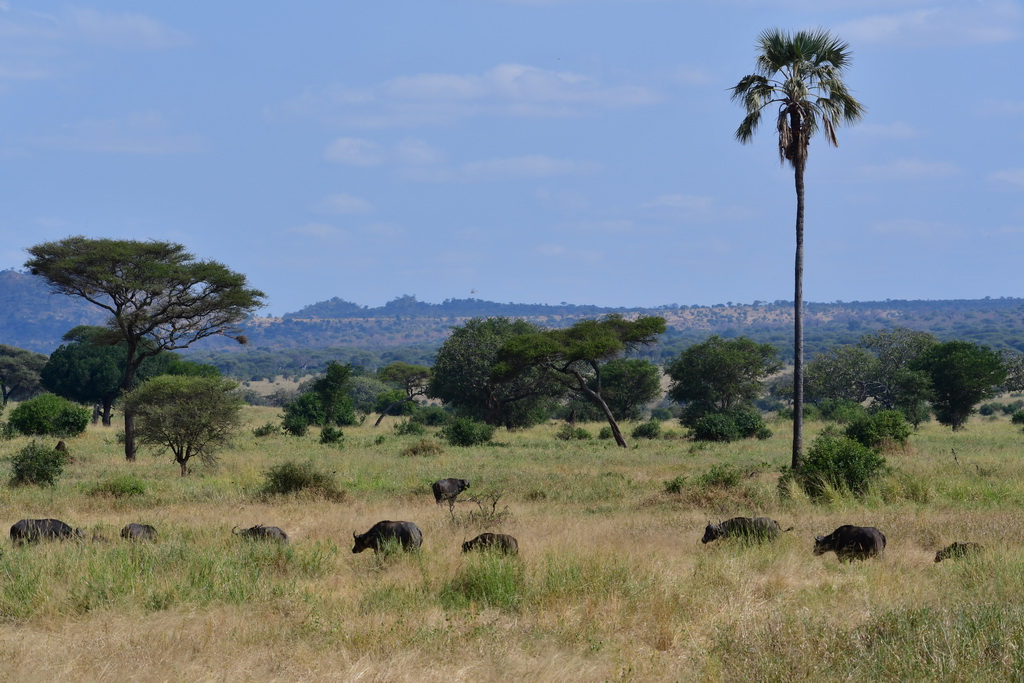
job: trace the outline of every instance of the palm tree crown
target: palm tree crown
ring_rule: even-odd
[[[793,34],[777,29],[768,29],[758,37],[759,53],[756,60],[757,73],[745,76],[733,89],[732,98],[741,102],[747,113],[734,135],[742,143],[750,142],[760,122],[763,110],[771,104],[778,104],[777,125],[780,161],[801,167],[805,163],[810,139],[819,129],[823,129],[827,142],[838,147],[836,131],[841,122],[854,123],[864,115],[864,108],[849,92],[841,79],[850,61],[850,52],[848,44],[834,37],[826,30],[800,31]]]

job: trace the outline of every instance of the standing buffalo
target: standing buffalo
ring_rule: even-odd
[[[272,526],[255,525],[255,526],[237,531],[238,527],[235,527],[232,531],[233,534],[242,536],[251,539],[258,539],[273,540],[287,542],[288,538],[286,533],[278,527]]]
[[[121,537],[128,540],[137,541],[157,541],[157,530],[152,526],[147,524],[133,523],[128,523],[120,532]]]
[[[475,550],[491,550],[504,553],[510,555],[518,555],[518,542],[513,536],[506,534],[482,533],[473,539],[462,544],[462,552],[469,552]]]
[[[977,543],[967,543],[955,542],[945,548],[937,552],[933,562],[938,563],[946,559],[956,559],[971,555],[976,554],[983,550],[983,546]]]
[[[372,526],[367,532],[360,534],[353,532],[354,542],[353,553],[359,553],[367,549],[373,549],[375,553],[379,553],[389,541],[400,544],[404,550],[418,550],[422,542],[422,532],[416,524],[406,521],[380,521]]]
[[[817,556],[833,550],[841,560],[864,559],[881,554],[886,546],[886,536],[875,527],[864,527],[849,525],[842,525],[826,537],[816,536],[813,552]]]
[[[69,525],[59,520],[49,519],[23,519],[15,523],[10,530],[10,536],[13,542],[20,545],[26,542],[34,542],[44,539],[57,539],[62,540],[72,538],[85,539],[85,532],[80,528],[73,529]]]
[[[704,544],[722,537],[737,537],[747,540],[761,541],[766,540],[773,540],[782,530],[777,521],[767,517],[736,517],[717,524],[708,523],[702,540]],[[790,527],[785,531],[790,531],[794,527]]]
[[[452,502],[464,490],[470,488],[470,481],[463,479],[449,478],[445,478],[434,482],[432,488],[436,503],[439,505],[443,502]]]

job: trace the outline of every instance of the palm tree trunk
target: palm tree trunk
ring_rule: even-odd
[[[793,470],[799,469],[802,464],[803,442],[804,368],[803,284],[803,272],[804,250],[803,246],[804,228],[804,160],[796,159],[794,164],[795,184],[797,199],[795,270],[794,279],[794,387],[793,418],[794,422],[791,466]]]

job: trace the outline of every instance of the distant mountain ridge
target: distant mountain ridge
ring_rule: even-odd
[[[450,329],[474,317],[506,316],[525,319],[545,327],[564,327],[583,319],[614,313],[630,317],[655,314],[666,318],[668,329],[662,344],[666,351],[699,341],[714,333],[729,337],[744,335],[763,343],[774,343],[785,356],[792,342],[792,303],[785,301],[690,306],[669,304],[653,308],[603,307],[594,305],[497,303],[474,299],[450,299],[438,304],[421,302],[411,295],[403,295],[380,307],[371,308],[335,297],[278,317],[251,317],[245,325],[250,350],[349,347],[377,350],[400,347],[436,348],[450,334]],[[899,326],[931,332],[941,339],[961,339],[1024,351],[1024,299],[1004,297],[975,300],[892,300],[881,302],[806,303],[805,326],[808,354],[838,343],[855,343],[864,333]],[[79,324],[102,324],[105,318],[101,309],[74,298],[50,294],[42,279],[17,270],[0,271],[0,343],[48,354],[60,344],[63,333]],[[237,351],[241,348],[232,341],[213,338],[196,345],[198,351]]]

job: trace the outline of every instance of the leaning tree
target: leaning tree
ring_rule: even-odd
[[[109,313],[106,342],[113,345],[123,343],[127,352],[121,383],[122,390],[127,393],[134,388],[138,370],[145,359],[165,351],[186,348],[198,340],[216,335],[228,336],[243,344],[247,341],[237,325],[251,312],[263,306],[264,293],[247,286],[246,277],[215,261],[199,261],[180,244],[166,242],[102,239],[73,236],[61,240],[39,244],[27,249],[32,257],[25,264],[33,274],[43,277],[54,292],[84,299]],[[125,455],[128,462],[136,459],[135,419],[131,409],[125,409]]]
[[[780,162],[792,165],[797,198],[794,315],[794,433],[792,453],[792,468],[799,468],[802,458],[803,408],[803,292],[804,174],[811,137],[820,130],[829,144],[838,146],[836,130],[842,122],[854,123],[863,116],[864,108],[849,92],[842,79],[851,57],[848,44],[834,37],[827,30],[800,31],[793,34],[777,29],[768,29],[759,36],[756,73],[743,77],[733,89],[732,98],[740,102],[747,113],[734,135],[742,143],[751,142],[766,108],[775,106]]]

